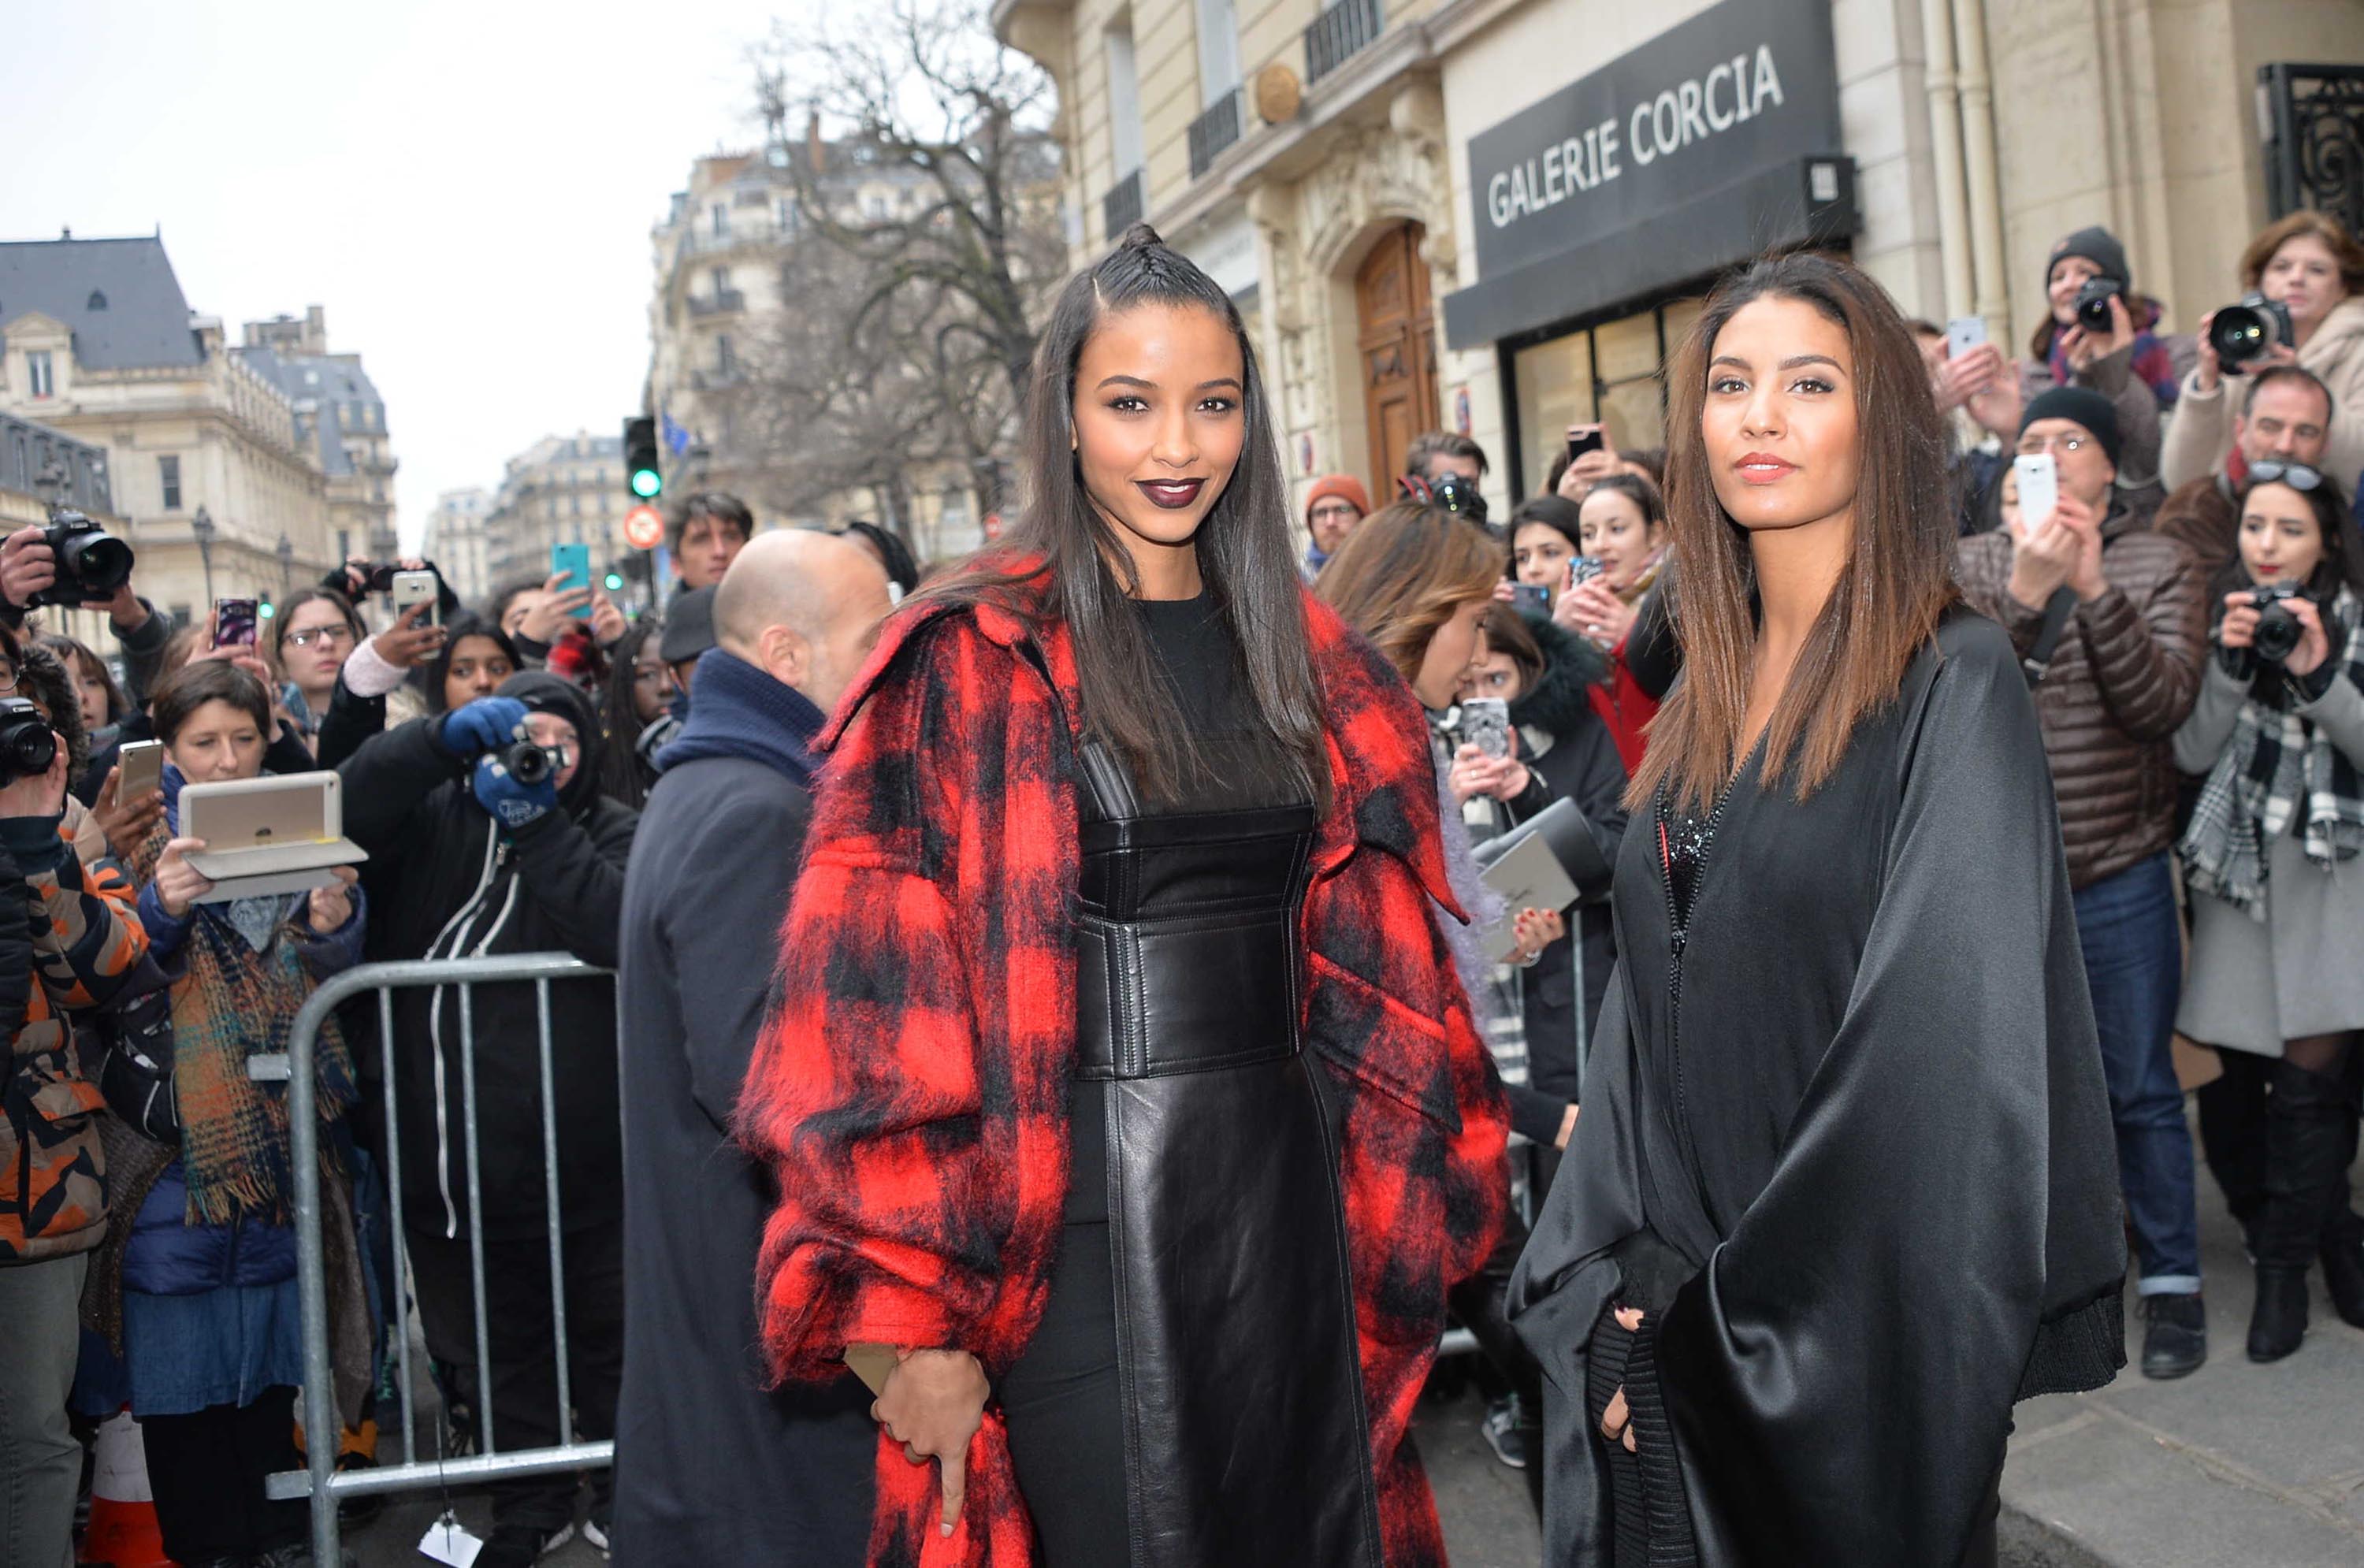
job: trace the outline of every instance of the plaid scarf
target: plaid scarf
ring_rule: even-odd
[[[2327,872],[2336,862],[2354,859],[2364,846],[2364,797],[2355,765],[2310,722],[2277,703],[2252,695],[2241,704],[2231,736],[2202,788],[2180,848],[2190,886],[2236,905],[2261,923],[2267,920],[2268,845],[2291,828],[2303,804],[2303,845],[2307,861]],[[2349,682],[2364,689],[2364,639],[2357,632],[2364,609],[2354,594],[2343,587],[2329,614],[2345,633],[2344,671]]]

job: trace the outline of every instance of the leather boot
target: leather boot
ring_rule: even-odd
[[[2320,1253],[2327,1290],[2337,1315],[2347,1324],[2364,1329],[2364,1224],[2343,1206],[2327,1229]]]
[[[2265,1203],[2256,1229],[2257,1296],[2247,1344],[2251,1361],[2273,1362],[2294,1352],[2303,1336],[2308,1310],[2305,1274],[2320,1246],[2328,1207],[2345,1172],[2346,1133],[2341,1082],[2281,1061],[2274,1065],[2268,1112]]]

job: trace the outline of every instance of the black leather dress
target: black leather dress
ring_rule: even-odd
[[[1300,921],[1316,814],[1307,804],[1158,813],[1144,811],[1121,762],[1087,742],[1078,928],[1079,1007],[1073,1173],[1064,1246],[1043,1329],[999,1388],[1018,1473],[1048,1566],[1378,1565],[1380,1551],[1336,1158],[1337,1120],[1299,1040]]]

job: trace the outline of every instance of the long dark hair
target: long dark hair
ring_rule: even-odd
[[[1329,782],[1320,687],[1312,664],[1291,537],[1291,512],[1264,378],[1237,308],[1219,285],[1144,225],[1135,224],[1116,250],[1063,286],[1039,341],[1024,417],[1021,516],[1009,536],[1008,550],[930,584],[914,597],[973,604],[986,597],[1022,604],[1007,591],[1030,579],[1041,581],[1039,613],[1065,622],[1073,639],[1086,728],[1129,761],[1143,795],[1164,802],[1176,798],[1206,766],[1132,599],[1141,584],[1130,554],[1086,492],[1073,442],[1076,369],[1086,344],[1105,317],[1148,304],[1208,310],[1228,326],[1242,353],[1244,442],[1237,465],[1196,536],[1198,562],[1209,595],[1228,628],[1256,719],[1295,763],[1303,782],[1326,806]],[[1012,556],[1042,558],[1032,572],[1011,566]]]
[[[1502,578],[1507,551],[1485,526],[1428,503],[1405,499],[1384,507],[1356,526],[1319,576],[1314,592],[1386,657],[1408,683],[1416,678],[1434,635],[1463,605],[1492,597],[1496,583]]]
[[[1959,597],[1952,574],[1955,528],[1947,467],[1948,445],[1916,341],[1879,284],[1845,261],[1802,252],[1758,261],[1718,289],[1689,333],[1669,373],[1669,546],[1681,569],[1666,590],[1683,655],[1683,675],[1657,716],[1627,799],[1639,807],[1665,791],[1693,810],[1719,797],[1740,760],[1757,633],[1755,564],[1746,533],[1721,506],[1701,428],[1710,362],[1718,335],[1744,306],[1761,298],[1790,298],[1810,306],[1846,333],[1855,361],[1859,470],[1851,553],[1801,651],[1767,727],[1762,777],[1770,787],[1796,759],[1795,795],[1802,800],[1834,773],[1859,722],[1894,699],[1912,659],[1935,635],[1940,615]]]
[[[2305,595],[2327,610],[2343,586],[2364,599],[2364,555],[2349,539],[2348,504],[2338,484],[2325,474],[2313,490],[2299,490],[2280,477],[2269,481],[2253,481],[2245,485],[2235,501],[2235,549],[2229,561],[2216,574],[2210,595],[2211,626],[2220,622],[2225,610],[2225,595],[2252,584],[2239,550],[2240,523],[2253,491],[2276,484],[2289,489],[2306,504],[2318,526],[2325,552],[2304,585]]]
[[[638,752],[639,740],[649,726],[641,720],[637,708],[637,661],[644,647],[662,634],[662,622],[650,617],[633,624],[609,651],[609,666],[602,695],[607,743],[602,759],[602,792],[636,810],[645,805],[652,779],[647,763]]]
[[[463,611],[447,621],[445,641],[427,668],[424,695],[429,712],[440,714],[448,710],[447,678],[460,643],[473,638],[483,638],[492,641],[508,662],[514,673],[527,670],[514,641],[496,623]]]

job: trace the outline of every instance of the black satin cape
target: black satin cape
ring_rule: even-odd
[[[1676,1007],[1670,921],[1655,828],[1628,833],[1613,895],[1622,968],[1600,1022],[1570,1151],[1511,1284],[1512,1317],[1546,1371],[1546,1562],[1604,1565],[1612,1560],[1609,1483],[1584,1398],[1589,1336],[1621,1283],[1610,1249],[1645,1226],[1696,1269],[1658,1322],[1657,1363],[1703,1564],[1957,1564],[2000,1470],[2014,1399],[2105,1384],[2124,1360],[2121,1289],[2124,1262],[2113,1137],[2046,755],[2019,662],[1994,624],[1957,610],[1909,670],[1897,703],[1862,724],[1836,775],[1802,804],[1786,783],[1763,792],[1753,761],[1736,780],[1700,882]]]

